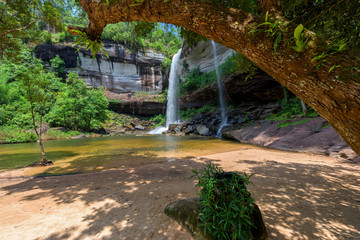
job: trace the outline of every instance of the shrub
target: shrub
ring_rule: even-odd
[[[217,240],[228,239],[249,239],[251,229],[254,225],[251,218],[254,206],[254,202],[246,188],[246,185],[253,183],[249,181],[250,176],[247,176],[246,173],[241,174],[237,173],[227,173],[219,167],[210,163],[205,167],[203,172],[201,173],[195,170],[193,171],[198,180],[197,186],[201,188],[200,195],[201,208],[200,209],[200,226],[203,227],[205,235]]]
[[[162,114],[160,114],[155,116],[151,118],[150,117],[150,121],[155,122],[157,123],[156,127],[157,127],[164,124],[166,121],[166,116]]]
[[[0,126],[0,143],[11,143],[30,142],[34,142],[38,139],[34,131],[30,130],[24,130],[18,127],[12,126]]]
[[[48,138],[63,139],[72,137],[77,136],[83,133],[81,132],[71,130],[63,131],[55,129],[49,129],[46,134]]]
[[[283,99],[279,102],[282,106],[282,110],[275,114],[271,115],[271,116],[267,118],[270,120],[272,119],[277,120],[287,120],[291,119],[294,115],[303,116],[301,101],[298,97],[294,97],[287,100]],[[306,116],[310,117],[314,117],[318,116],[317,112],[311,108],[309,106],[306,113]]]
[[[193,118],[198,114],[201,114],[210,113],[216,110],[216,107],[211,105],[206,105],[202,107],[197,109],[193,108],[190,108],[186,110],[181,111],[180,114],[182,119],[185,120],[189,120]]]
[[[219,73],[221,79],[225,78],[233,74],[241,74],[246,73],[248,74],[245,80],[252,77],[254,75],[257,68],[256,65],[242,55],[238,54],[234,54],[221,64],[220,64],[218,69]],[[185,77],[185,81],[180,84],[180,96],[185,94],[190,93],[195,90],[209,85],[215,83],[217,79],[215,70],[208,72],[201,72],[199,68],[195,68],[188,73]],[[184,60],[183,64],[184,70],[189,68],[188,64]]]
[[[211,84],[216,82],[216,75],[215,71],[207,72],[202,73],[199,68],[196,68],[192,70],[185,76],[185,81],[180,83],[179,90],[180,88],[180,95],[183,95],[191,92],[202,87],[204,87]]]
[[[63,74],[65,69],[65,64],[63,60],[58,56],[60,55],[56,55],[56,57],[52,58],[50,61],[52,69],[59,74]]]

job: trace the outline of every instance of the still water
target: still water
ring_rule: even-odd
[[[90,172],[119,167],[132,167],[156,162],[171,161],[176,161],[177,159],[194,157],[241,149],[244,145],[234,142],[221,140],[213,138],[190,136],[183,137],[163,135],[142,135],[140,136],[130,135],[125,136],[105,137],[61,140],[49,141],[45,142],[45,149],[48,159],[53,161],[55,165],[44,167],[27,169],[24,174],[31,175],[42,175],[65,174],[84,172]],[[40,155],[38,143],[26,143],[22,144],[8,144],[0,145],[0,171],[23,167],[40,160]]]

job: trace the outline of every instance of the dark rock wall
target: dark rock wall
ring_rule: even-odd
[[[259,70],[252,79],[245,80],[246,76],[245,74],[233,75],[228,77],[223,80],[226,90],[226,95],[227,101],[231,104],[260,104],[272,102],[284,98],[284,94],[283,89],[279,83],[270,76]],[[216,101],[218,97],[218,89],[216,84],[212,84],[212,85],[199,89],[188,95],[181,97],[180,102],[181,108],[184,109],[191,107],[200,107],[215,99]]]

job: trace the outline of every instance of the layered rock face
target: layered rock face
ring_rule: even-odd
[[[182,49],[182,53],[181,58],[179,64],[179,71],[181,79],[186,71],[185,67],[189,69],[187,70],[191,70],[199,68],[201,72],[207,72],[211,71],[215,69],[214,56],[211,41],[201,41],[195,45],[196,46],[191,47],[185,42]],[[217,47],[217,59],[219,65],[225,61],[228,57],[237,52],[224,46],[216,43]]]
[[[40,45],[35,49],[36,57],[44,61],[48,61],[57,55],[65,62],[65,67],[74,71],[78,72],[79,76],[84,79],[87,84],[93,87],[103,87],[110,91],[121,93],[128,92],[136,92],[140,91],[151,92],[161,92],[166,79],[165,70],[162,66],[163,55],[150,50],[143,52],[139,51],[135,53],[130,51],[124,46],[120,44],[111,42],[105,42],[105,49],[109,56],[109,60],[102,52],[96,55],[96,59],[93,59],[90,51],[81,50],[76,53],[76,48],[64,45],[58,45],[46,44]]]

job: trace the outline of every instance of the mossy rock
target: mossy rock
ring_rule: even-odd
[[[207,240],[212,238],[204,235],[204,229],[198,225],[200,222],[199,217],[199,213],[201,204],[198,198],[189,198],[191,199],[178,200],[167,205],[164,211],[166,215],[173,219],[186,229],[190,233],[194,239],[203,240]],[[265,225],[263,221],[261,213],[259,207],[254,203],[254,209],[252,218],[255,226],[251,231],[251,240],[263,240],[267,239],[267,233]]]

